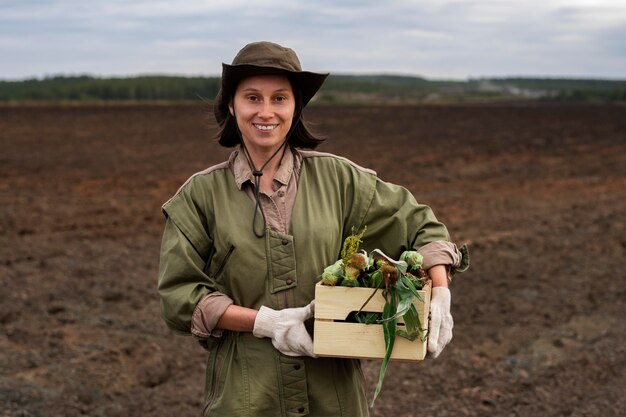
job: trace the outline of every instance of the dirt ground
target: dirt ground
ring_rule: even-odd
[[[458,243],[470,243],[472,268],[452,282],[454,339],[439,358],[415,364],[392,363],[372,416],[626,416],[626,301],[624,268],[626,240],[626,106],[505,105],[385,107],[315,107],[307,114],[330,139],[319,149],[340,154],[376,170],[383,179],[407,186],[421,203],[430,204]],[[201,414],[205,351],[192,339],[172,335],[161,321],[155,288],[162,220],[160,206],[190,174],[223,160],[228,153],[213,142],[207,109],[200,106],[0,106],[0,416],[188,416]],[[364,363],[371,399],[379,362]]]

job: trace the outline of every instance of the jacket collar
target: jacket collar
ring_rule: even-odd
[[[240,191],[245,182],[249,181],[253,184],[254,180],[252,171],[245,156],[244,152],[241,146],[229,156],[229,166],[234,176],[237,187]],[[294,157],[291,146],[287,146],[277,171],[274,176],[273,180],[281,185],[287,185],[293,172],[294,166]]]

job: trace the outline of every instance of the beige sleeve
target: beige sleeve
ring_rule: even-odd
[[[461,252],[454,243],[443,241],[433,241],[419,248],[418,251],[423,257],[423,269],[427,271],[427,270],[436,265],[445,265],[448,272],[448,280],[450,281],[452,277],[451,271],[453,271],[461,266],[463,256]]]
[[[233,300],[225,294],[218,292],[211,292],[199,301],[194,310],[192,317],[191,333],[197,337],[206,339],[210,336],[217,337],[221,337],[223,331],[215,328],[217,323],[228,307],[233,304]]]

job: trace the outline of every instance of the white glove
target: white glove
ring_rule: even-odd
[[[439,355],[452,338],[453,319],[450,312],[451,296],[449,289],[445,287],[433,287],[430,304],[430,325],[428,339],[428,350],[434,359]]]
[[[304,321],[314,316],[314,301],[308,305],[300,308],[289,308],[281,310],[276,310],[263,306],[260,309],[255,320],[253,331],[254,336],[261,338],[266,337],[271,338],[273,346],[282,353],[288,356],[304,356],[317,357],[313,352],[313,344],[312,339],[305,327]]]

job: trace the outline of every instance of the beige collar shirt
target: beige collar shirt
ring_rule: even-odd
[[[288,234],[292,211],[297,192],[297,184],[302,161],[302,157],[290,147],[286,146],[280,164],[273,178],[271,195],[260,192],[260,204],[265,216],[268,227],[275,231]],[[238,188],[243,191],[254,201],[255,188],[253,175],[247,159],[241,147],[232,153],[228,162],[229,167],[234,176]],[[249,220],[252,226],[252,216]]]

